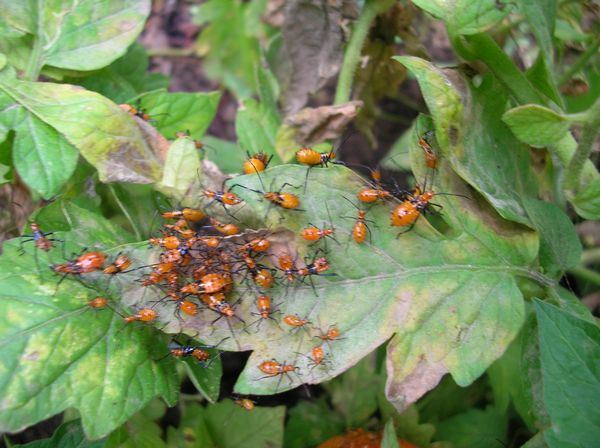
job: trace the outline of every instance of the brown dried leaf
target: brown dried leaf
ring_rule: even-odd
[[[301,144],[308,144],[322,141],[327,139],[334,140],[340,137],[343,133],[348,123],[354,119],[363,105],[363,101],[352,101],[344,104],[332,106],[324,106],[316,108],[305,108],[286,119],[286,124],[295,130],[295,140]]]
[[[309,94],[323,86],[327,79],[337,74],[340,68],[342,59],[343,31],[342,26],[345,12],[351,9],[350,7],[355,4],[355,0],[293,0],[286,3],[284,12],[285,18],[282,30],[285,46],[291,66],[290,77],[286,90],[283,94],[283,107],[286,115],[294,114],[306,104]]]

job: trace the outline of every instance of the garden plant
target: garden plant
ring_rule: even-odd
[[[142,0],[0,1],[0,184],[2,252],[0,259],[0,426],[6,446],[55,447],[487,447],[600,447],[600,299],[600,176],[597,168],[600,124],[600,7],[597,2],[566,0],[211,0],[190,3]],[[188,92],[165,67],[183,60],[204,86]],[[170,19],[182,37],[177,46],[153,37]]]

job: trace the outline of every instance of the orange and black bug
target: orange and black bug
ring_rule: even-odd
[[[252,411],[255,407],[256,403],[255,401],[249,399],[249,398],[238,397],[234,400],[234,404],[248,411]]]
[[[113,275],[125,272],[132,264],[131,260],[125,255],[121,254],[118,254],[114,262],[103,269],[103,273]]]
[[[268,166],[270,162],[274,155],[269,156],[265,153],[261,152],[256,153],[252,155],[248,152],[246,152],[248,158],[244,161],[243,166],[243,170],[244,174],[253,174],[264,171]]]
[[[265,238],[255,238],[241,246],[240,250],[241,252],[250,251],[257,252],[257,253],[261,252],[265,252],[269,249],[271,244],[269,240]]]
[[[326,366],[328,362],[327,358],[322,346],[316,346],[311,349],[311,355],[306,355],[302,353],[296,353],[308,359],[308,367],[310,367],[310,371],[314,370],[317,366]]]
[[[181,288],[181,292],[185,294],[192,294],[196,295],[217,293],[226,289],[231,282],[231,276],[215,273],[210,273],[203,276],[200,281],[196,282],[190,283]]]
[[[214,218],[209,217],[210,227],[211,227],[220,233],[225,236],[231,236],[236,235],[240,233],[239,227],[232,223],[223,223]]]
[[[136,314],[124,317],[124,322],[127,324],[137,321],[146,322],[151,322],[157,319],[157,312],[152,309],[148,308],[144,308],[139,310]]]
[[[168,230],[178,233],[181,237],[185,239],[189,239],[193,238],[197,236],[196,232],[192,229],[189,228],[188,222],[184,219],[180,219],[174,224],[165,224],[163,227]]]
[[[182,131],[176,132],[175,137],[178,138],[186,138],[186,137],[191,139],[196,149],[197,149],[202,152],[204,152],[206,148],[213,149],[208,146],[199,140],[193,139],[190,134],[189,130],[185,132]]]
[[[330,267],[328,260],[325,257],[315,258],[319,251],[316,252],[315,257],[311,263],[307,263],[305,267],[296,269],[295,273],[304,283],[304,279],[308,279],[314,292],[317,297],[318,295],[312,277],[316,275],[321,276],[337,276],[337,274],[330,273],[330,274],[323,273],[328,270]]]
[[[106,259],[106,255],[100,252],[87,252],[78,256],[76,260],[67,261],[66,263],[50,265],[52,270],[57,273],[64,274],[59,283],[60,284],[67,274],[78,275],[86,273],[90,273],[95,271],[101,269]]]
[[[390,216],[391,220],[391,226],[398,227],[407,227],[409,228],[399,233],[397,237],[409,231],[413,228],[420,216],[426,212],[432,207],[442,208],[442,206],[431,202],[434,196],[446,195],[463,197],[468,199],[468,197],[462,195],[447,193],[435,193],[431,190],[423,189],[417,185],[412,193],[408,194],[405,200],[393,209]]]
[[[308,178],[311,169],[317,166],[327,167],[329,163],[345,165],[344,163],[339,161],[335,161],[337,155],[337,151],[352,134],[349,134],[336,149],[332,148],[331,151],[322,153],[306,146],[295,152],[295,156],[298,163],[308,166],[305,178],[304,188],[304,192],[306,192]]]
[[[341,339],[340,336],[341,332],[340,331],[335,325],[331,325],[327,330],[328,331],[324,332],[323,331],[319,329],[319,334],[314,337],[318,338],[324,341],[331,341]]]
[[[87,302],[88,306],[89,306],[94,309],[103,309],[107,307],[108,305],[108,299],[107,299],[103,297],[97,297]]]
[[[294,188],[299,188],[287,182],[285,182],[279,189],[278,191],[264,191],[264,185],[263,187],[263,191],[254,189],[238,184],[232,185],[231,190],[235,187],[240,187],[262,195],[263,198],[270,202],[266,210],[265,217],[268,215],[271,205],[274,205],[282,209],[300,211],[305,211],[299,208],[300,204],[300,199],[294,193],[283,192],[283,190],[286,186],[290,186]],[[262,186],[262,180],[259,175],[259,179]]]
[[[126,112],[143,120],[147,122],[152,121],[152,118],[146,113],[139,106],[135,107],[129,104],[120,104],[119,107]]]
[[[307,227],[301,230],[300,235],[304,240],[311,242],[317,242],[327,237],[332,239],[339,244],[333,235],[335,231],[335,228],[333,224],[327,203],[325,203],[329,220],[329,227],[325,227],[325,222],[322,228],[320,228],[309,222]]]
[[[166,219],[180,219],[182,218],[189,222],[199,222],[207,216],[200,210],[186,207],[179,210],[174,210],[161,213],[161,216]]]
[[[170,349],[170,355],[177,358],[191,357],[195,359],[200,362],[203,367],[208,367],[207,363],[211,359],[211,355],[205,348],[214,348],[211,346],[180,346],[178,347]]]
[[[344,196],[344,200],[345,199],[357,209],[358,213],[354,226],[353,225],[352,237],[357,244],[363,244],[365,241],[368,234],[371,243],[372,243],[371,236],[371,232],[366,222],[375,223],[371,220],[366,219],[366,211],[362,209],[355,204]],[[355,219],[350,217],[342,217],[344,218]]]
[[[278,390],[282,379],[285,374],[292,385],[293,383],[289,373],[294,373],[300,369],[298,367],[287,363],[284,361],[281,365],[277,360],[273,359],[271,360],[262,362],[258,367],[261,372],[265,374],[265,376],[257,378],[256,380],[260,380],[273,377],[280,376],[275,390]]]
[[[307,326],[312,324],[308,319],[302,318],[297,315],[286,315],[283,319],[284,323],[292,328],[292,332],[299,331],[297,330],[303,329],[307,331]]]
[[[393,197],[392,193],[386,190],[379,188],[371,188],[367,186],[362,189],[358,192],[357,197],[361,203],[373,203],[379,200],[391,199]]]
[[[272,272],[268,269],[264,268],[258,270],[254,273],[252,275],[253,280],[257,285],[266,289],[273,288],[274,280]]]
[[[31,234],[25,234],[21,235],[20,246],[20,252],[25,252],[22,248],[23,244],[29,242],[33,241],[35,245],[36,249],[42,250],[46,252],[50,251],[54,247],[53,242],[57,241],[61,242],[63,241],[58,239],[52,238],[48,238],[48,236],[53,235],[53,232],[44,233],[42,230],[40,225],[34,222],[30,223]]]
[[[322,273],[327,271],[330,266],[328,260],[324,257],[316,258],[312,263],[308,264],[304,267],[296,270],[298,276],[304,277],[308,277],[314,275],[327,275]],[[333,273],[328,275],[334,275]]]
[[[437,169],[438,162],[438,158],[430,143],[430,140],[433,135],[433,131],[427,131],[419,138],[418,143],[424,153],[425,159],[425,163],[427,167],[434,170]]]
[[[284,275],[290,283],[294,281],[297,273],[297,271],[294,260],[291,255],[286,253],[282,253],[278,258],[279,269],[282,271]]]
[[[278,311],[272,306],[270,297],[266,295],[260,295],[256,301],[256,307],[258,311],[257,313],[253,312],[251,314],[259,317],[257,320],[249,324],[246,329],[250,328],[252,325],[257,324],[257,332],[260,328],[261,323],[268,319],[272,320],[279,326],[276,319],[272,315]]]
[[[176,236],[165,236],[162,238],[150,238],[148,241],[150,245],[161,246],[169,250],[176,249],[179,247],[180,241]]]

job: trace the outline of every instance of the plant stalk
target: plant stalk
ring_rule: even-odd
[[[595,39],[594,41],[579,58],[575,63],[571,65],[567,71],[561,76],[558,83],[561,87],[568,83],[575,74],[578,73],[597,52],[600,47],[600,39]]]
[[[600,274],[594,271],[589,269],[582,266],[578,266],[568,270],[568,274],[569,273],[584,280],[588,281],[597,285],[600,285]]]
[[[588,160],[594,143],[600,131],[600,98],[588,111],[589,120],[587,125],[583,127],[580,140],[576,150],[567,167],[563,184],[564,190],[568,197],[574,196],[578,191],[581,184],[581,175],[585,164]]]
[[[600,261],[600,247],[595,248],[586,250],[582,253],[581,262],[583,265],[587,265],[595,263]]]
[[[538,94],[536,90],[526,77],[516,66],[510,58],[497,44],[488,34],[481,33],[463,37],[469,45],[467,57],[475,54],[478,59],[485,63],[497,78],[512,95],[519,104],[536,104],[545,105],[546,102],[542,96]]]
[[[34,40],[32,51],[29,58],[24,74],[24,79],[31,81],[35,81],[37,80],[43,64],[41,61],[42,52],[43,48],[41,39],[37,36]]]
[[[341,70],[339,75],[334,104],[342,104],[348,102],[350,98],[355,71],[360,61],[361,52],[372,23],[376,16],[384,12],[393,5],[395,0],[366,0],[364,8],[355,26],[345,52]]]

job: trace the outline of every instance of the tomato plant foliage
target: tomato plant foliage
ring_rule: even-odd
[[[167,77],[148,73],[148,54],[136,41],[151,10],[147,1],[0,2],[0,183],[22,181],[35,198],[49,201],[29,219],[53,234],[54,248],[47,253],[17,238],[4,243],[0,263],[0,430],[13,433],[66,410],[77,414],[40,445],[89,443],[100,446],[200,443],[217,446],[307,446],[355,427],[373,428],[369,420],[378,412],[383,446],[398,446],[396,434],[422,446],[481,446],[506,440],[513,408],[533,437],[529,447],[543,440],[550,446],[592,446],[600,432],[594,398],[600,393],[598,324],[579,299],[558,285],[567,270],[599,286],[597,275],[581,265],[583,248],[571,218],[600,220],[600,175],[589,157],[600,123],[600,79],[596,76],[598,39],[578,26],[584,10],[542,1],[415,1],[413,10],[391,1],[369,0],[355,19],[349,43],[343,53],[341,17],[353,17],[341,6],[307,8],[294,1],[281,10],[285,23],[305,33],[312,14],[328,26],[329,46],[317,49],[290,38],[263,2],[209,1],[193,9],[194,21],[204,26],[195,45],[210,79],[218,80],[240,100],[234,126],[239,145],[206,134],[217,112],[222,92],[167,92]],[[235,270],[233,291],[227,297],[239,319],[220,316],[207,309],[183,316],[175,301],[164,301],[165,290],[142,285],[144,269],[158,265],[160,251],[147,243],[167,207],[195,207],[224,222],[236,222],[245,234],[223,239],[234,248],[256,235],[267,236],[272,246],[262,261],[279,279],[268,293],[280,314],[252,328],[259,289]],[[428,111],[418,115],[387,157],[386,167],[396,169],[396,158],[409,156],[411,174],[434,198],[410,230],[390,226],[390,212],[411,196],[396,190],[396,197],[373,205],[358,205],[357,192],[372,185],[349,166],[334,164],[310,168],[293,162],[294,149],[322,142],[302,140],[307,135],[337,135],[358,112],[358,127],[374,121],[374,105],[386,92],[377,82],[400,84],[407,75],[417,81]],[[399,11],[444,22],[454,53],[471,69],[447,68],[426,58],[409,27],[398,32],[406,42],[401,55],[377,63],[388,65],[373,71],[373,85],[350,95],[362,48],[393,54],[394,45],[367,33],[378,15],[383,22]],[[235,394],[265,396],[307,385],[323,384],[326,396],[292,407],[284,432],[284,407],[247,410],[220,398],[222,367],[218,351],[251,352],[233,387]],[[101,272],[61,279],[48,267],[93,250],[113,258],[126,253],[134,268],[109,278]],[[516,11],[532,33],[538,53],[526,71],[521,71],[488,32],[513,23]],[[184,403],[178,428],[169,428],[165,442],[155,422],[164,415],[164,404],[177,405],[182,378],[189,378],[207,405]],[[325,256],[330,267],[326,274],[287,282],[279,258],[290,253],[298,267]],[[334,109],[303,109],[309,96],[340,70]],[[574,34],[584,41],[578,73],[558,72],[558,62]],[[575,75],[585,76],[589,86],[587,107],[573,106],[563,87]],[[304,227],[321,224],[335,229],[335,238],[311,246],[299,236]],[[175,344],[209,347],[210,363],[169,356]],[[244,203],[225,210],[206,199],[206,189],[233,191]],[[246,152],[271,157],[269,168],[259,174],[240,175]],[[296,210],[278,208],[264,197],[270,191],[293,193],[301,201]],[[437,402],[468,401],[461,387],[478,397],[494,397],[485,409],[463,408]],[[146,307],[158,312],[156,322],[124,324],[122,318]],[[364,244],[357,244],[353,236],[359,208],[366,210],[368,229]],[[267,375],[258,366],[270,360],[296,368],[285,375]],[[280,322],[282,315],[307,318],[311,327],[292,331]],[[431,131],[428,144],[437,157],[436,169],[427,166],[423,145],[424,130]],[[102,295],[109,299],[108,309],[94,310],[87,302]],[[325,362],[316,363],[312,350],[319,344],[326,352]],[[316,339],[333,327],[341,333],[334,341]],[[293,70],[276,60],[286,52]],[[318,61],[313,68],[297,65],[304,59]],[[223,430],[232,419],[240,431]],[[369,76],[360,71],[357,84]]]

